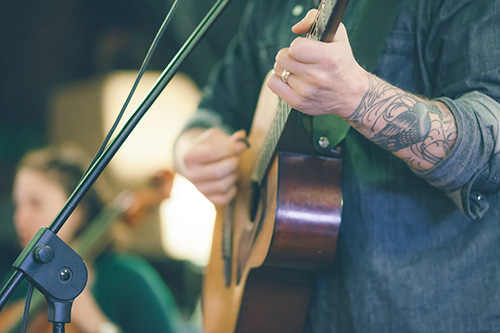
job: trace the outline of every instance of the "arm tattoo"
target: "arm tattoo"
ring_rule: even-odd
[[[443,113],[437,105],[395,87],[370,74],[370,85],[360,104],[354,112],[348,117],[355,128],[373,142],[392,152],[400,152],[399,156],[405,160],[410,166],[420,169],[434,166],[448,154],[453,146],[456,138],[456,129],[452,113]]]

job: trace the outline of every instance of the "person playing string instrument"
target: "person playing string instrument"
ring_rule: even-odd
[[[499,153],[500,105],[500,1],[444,0],[403,0],[375,68],[371,74],[357,62],[348,37],[357,13],[369,0],[354,0],[348,5],[344,21],[340,26],[333,41],[323,42],[298,36],[308,32],[316,13],[307,9],[319,6],[317,1],[278,0],[274,1],[257,0],[250,2],[240,30],[224,59],[214,73],[195,116],[188,122],[175,147],[177,169],[216,205],[227,204],[237,194],[236,173],[240,155],[249,148],[243,140],[249,130],[262,82],[272,68],[274,73],[265,84],[296,110],[312,116],[328,114],[339,116],[352,127],[342,142],[342,217],[335,261],[330,269],[318,277],[308,316],[306,332],[464,332],[495,331],[500,328],[500,276],[497,262],[500,251],[500,229],[498,223],[500,204],[500,157]]]
[[[86,288],[75,300],[72,308],[70,329],[74,329],[78,332],[139,332],[143,331],[158,332],[175,332],[178,319],[177,309],[172,294],[154,268],[138,256],[113,251],[107,247],[91,264],[87,262],[89,277]],[[16,174],[13,189],[13,200],[15,205],[14,222],[20,245],[24,248],[41,226],[48,226],[63,206],[71,193],[76,187],[89,164],[81,150],[74,145],[68,145],[51,146],[29,152],[21,159]],[[95,185],[88,192],[58,234],[68,244],[75,240],[88,224],[103,208],[103,198]],[[16,291],[17,295],[24,296],[25,292]]]

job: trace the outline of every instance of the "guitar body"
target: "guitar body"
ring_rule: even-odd
[[[341,201],[340,178],[340,160],[301,153],[288,152],[288,147],[299,147],[297,138],[308,137],[308,133],[298,133],[303,128],[297,124],[291,124],[297,117],[292,116],[287,119],[285,135],[281,137],[275,154],[262,181],[258,184],[252,178],[252,167],[258,159],[258,155],[275,114],[278,98],[266,86],[262,92],[248,139],[251,146],[241,157],[238,179],[238,193],[234,201],[226,207],[218,207],[210,260],[205,273],[202,298],[204,329],[207,333],[242,332],[299,332],[303,330],[315,273],[331,264],[334,258],[340,221]]]

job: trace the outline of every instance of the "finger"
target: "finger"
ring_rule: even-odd
[[[306,64],[298,62],[283,54],[278,54],[277,61],[274,66],[274,72],[281,80],[288,87],[284,86],[279,89],[280,93],[285,94],[279,96],[287,100],[289,94],[288,100],[290,100],[291,94],[293,89],[295,95],[307,95],[311,87],[314,87],[317,77],[314,65]],[[289,73],[286,80],[283,80],[283,70],[286,69]]]
[[[291,72],[285,69],[284,66],[281,66],[277,63],[275,63],[273,70],[273,74],[277,76],[284,84],[287,84],[291,74]],[[285,71],[287,72],[289,73],[285,73]]]
[[[249,144],[247,138],[246,131],[244,130],[240,130],[233,133],[232,138],[235,141],[236,145],[237,152],[240,153],[244,151],[248,148],[249,148]]]
[[[295,92],[291,86],[293,83],[294,78],[291,73],[288,79],[288,84],[284,83],[281,79],[279,75],[275,73],[276,74],[270,76],[267,82],[267,86],[270,88],[272,92],[279,96],[285,101],[292,107],[295,108],[298,104],[298,97]]]
[[[315,20],[317,13],[317,9],[311,9],[302,20],[297,23],[292,27],[292,31],[297,34],[303,34],[307,33],[310,29],[312,25]]]
[[[236,195],[237,191],[236,185],[228,191],[224,193],[219,193],[215,194],[205,195],[209,201],[210,200],[216,206],[220,205],[224,205],[228,204]]]
[[[198,183],[196,186],[200,192],[208,196],[224,194],[230,192],[232,188],[236,186],[237,174],[233,173],[222,179],[215,181],[210,181]]]
[[[290,47],[281,49],[276,55],[275,59],[274,70],[277,74],[281,74],[285,68],[290,72],[303,75],[308,73],[310,69],[309,65],[319,63],[321,59],[327,56],[328,53],[326,48],[327,44],[319,41],[301,37],[298,37],[291,43]]]
[[[328,54],[327,50],[328,44],[317,40],[302,37],[298,37],[292,41],[288,49],[288,58],[302,64],[314,64],[318,63]]]
[[[208,164],[197,164],[192,166],[188,169],[187,178],[191,180],[195,184],[200,182],[215,181],[223,179],[229,175],[235,173],[237,169],[239,160],[237,156],[227,158]]]
[[[308,65],[297,60],[290,56],[289,52],[289,48],[284,48],[278,52],[275,59],[275,63],[273,69],[277,75],[282,76],[285,69],[292,74],[296,74],[303,75],[308,73],[306,66]]]
[[[332,47],[339,47],[344,44],[349,45],[348,35],[344,25],[340,23],[337,31],[332,42],[324,42],[309,38],[302,37],[298,37],[292,41],[287,51],[288,57],[300,63],[307,64],[313,64],[323,62],[326,58],[341,52],[333,51]]]
[[[219,129],[209,129],[198,138],[197,143],[193,145],[192,149],[185,154],[184,161],[185,165],[188,166],[199,164],[209,164],[239,154],[246,149],[245,143],[239,141],[238,138],[244,136],[243,132],[237,132],[234,137],[226,134]]]

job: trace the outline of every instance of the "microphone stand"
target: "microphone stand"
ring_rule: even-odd
[[[104,170],[119,149],[176,73],[181,64],[203,37],[231,0],[218,0],[214,5],[167,66],[144,99],[114,139],[92,165],[57,216],[48,228],[42,227],[22,252],[13,265],[16,271],[11,277],[0,293],[0,312],[24,278],[30,280],[45,296],[49,305],[48,320],[53,322],[53,332],[64,332],[64,323],[70,323],[70,311],[73,300],[83,291],[87,280],[87,270],[82,259],[56,235],[82,199]],[[57,274],[58,278],[54,283],[53,274]]]

